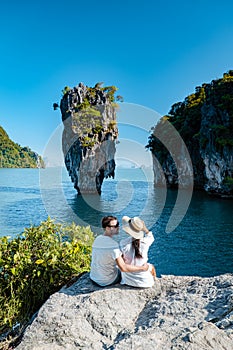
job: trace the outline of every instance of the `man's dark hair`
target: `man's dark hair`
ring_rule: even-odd
[[[108,225],[109,227],[109,225],[112,220],[117,220],[118,222],[118,219],[114,216],[105,216],[104,218],[103,216],[102,223],[102,228],[103,228],[105,229]]]

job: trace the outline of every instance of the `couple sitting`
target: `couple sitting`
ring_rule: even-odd
[[[118,234],[119,230],[119,223],[116,217],[112,216],[107,216],[102,219],[102,227],[104,231],[103,235],[99,235],[95,240],[92,247],[92,256],[90,276],[91,280],[100,286],[106,286],[118,283],[125,284],[136,287],[152,287],[154,284],[155,271],[153,265],[147,263],[148,257],[148,250],[154,239],[153,234],[147,228],[143,220],[137,217],[131,218],[125,216],[122,218],[123,230],[131,236],[120,241],[120,246],[112,237]]]

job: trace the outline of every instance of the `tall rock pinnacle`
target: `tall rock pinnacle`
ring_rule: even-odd
[[[96,193],[101,194],[101,188],[104,178],[114,177],[115,167],[115,145],[118,134],[116,119],[116,106],[114,94],[117,89],[115,86],[101,87],[102,83],[97,83],[93,88],[87,86],[80,82],[79,85],[71,89],[67,87],[63,90],[63,96],[60,103],[60,108],[64,127],[62,139],[62,145],[66,167],[68,171],[75,188],[79,194],[86,193]]]

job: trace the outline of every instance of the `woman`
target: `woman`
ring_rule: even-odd
[[[131,236],[120,241],[120,247],[122,254],[123,259],[125,263],[137,266],[141,266],[148,262],[148,252],[149,248],[153,242],[154,238],[152,232],[148,230],[143,220],[138,217],[131,218],[127,216],[122,217],[123,230]],[[147,271],[143,271],[134,273],[128,272],[122,272],[122,279],[121,284],[126,284],[131,286],[140,287],[152,287],[154,284],[154,279],[156,275],[154,267],[152,264],[148,264],[149,268]]]
[[[148,269],[148,265],[146,264],[138,266],[132,265],[127,265],[122,258],[122,254],[119,248],[119,244],[112,238],[118,234],[119,230],[119,223],[116,217],[112,216],[105,216],[102,220],[103,235],[100,235],[95,238],[92,248],[92,254],[90,275],[90,279],[96,284],[100,286],[105,286],[115,284],[120,282],[121,278],[121,272],[126,272],[135,273],[145,271]]]

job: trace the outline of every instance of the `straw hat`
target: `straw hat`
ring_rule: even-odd
[[[138,217],[135,217],[131,218],[127,216],[123,216],[122,221],[123,227],[122,225],[123,230],[136,239],[140,239],[144,237],[143,225],[143,221]]]

